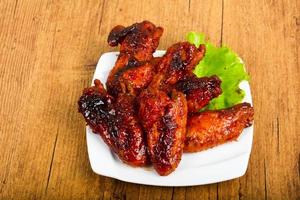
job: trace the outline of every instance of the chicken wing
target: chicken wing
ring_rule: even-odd
[[[120,94],[116,100],[112,96],[108,95],[103,86],[99,80],[94,81],[95,86],[90,87],[85,89],[78,102],[79,111],[84,117],[87,123],[95,133],[99,134],[107,145],[114,151],[123,162],[133,166],[144,166],[147,162],[147,158],[146,149],[143,132],[136,115],[135,106],[135,98],[129,94]]]
[[[203,56],[204,51],[203,47],[198,49],[193,45],[184,41],[183,43],[178,43],[170,47],[158,63],[156,67],[157,73],[154,77],[148,88],[141,93],[138,99],[139,105],[139,116],[147,136],[148,151],[152,162],[157,172],[161,175],[167,175],[176,169],[181,159],[185,137],[187,114],[187,104],[185,96],[183,93],[174,89],[175,84],[186,76],[200,60]]]
[[[221,86],[221,80],[216,76],[198,78],[194,75],[189,75],[189,76],[184,79],[184,80],[177,83],[176,85],[176,89],[183,92],[186,96],[187,99],[188,109],[189,114],[196,112],[197,112],[202,108],[208,104],[210,100],[218,96],[222,93]]]
[[[144,22],[134,24],[128,27],[118,26],[112,29],[110,33],[108,38],[108,42],[110,46],[116,46],[120,43],[120,53],[114,67],[111,71],[108,78],[107,82],[107,86],[108,92],[112,95],[116,97],[119,93],[124,93],[128,92],[133,94],[138,93],[135,89],[140,90],[145,87],[151,82],[153,75],[153,66],[151,60],[153,57],[153,53],[159,44],[159,40],[164,30],[160,27],[157,27],[149,21],[142,21]]]
[[[241,103],[230,108],[222,110],[212,111],[206,111],[196,114],[192,116],[188,119],[187,127],[187,131],[184,150],[186,152],[196,152],[204,150],[224,143],[230,141],[237,139],[245,127],[250,126],[253,120],[254,112],[253,107],[248,103]]]
[[[180,162],[183,151],[186,130],[187,108],[186,100],[184,94],[173,89],[171,97],[167,96],[166,93],[159,91],[153,92],[155,93],[147,92],[143,93],[140,97],[140,102],[141,101],[139,114],[147,133],[148,149],[152,163],[155,169],[160,175],[165,176],[169,174],[175,170]]]
[[[183,80],[186,76],[190,75],[195,67],[203,57],[205,53],[205,46],[201,44],[199,48],[198,48],[191,44],[187,42],[181,42],[173,45],[169,47],[166,53],[157,65],[156,68],[158,75],[155,76],[149,87],[156,88],[168,92],[170,92],[178,81]]]

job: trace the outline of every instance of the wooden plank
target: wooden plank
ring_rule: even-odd
[[[38,54],[36,50],[38,35],[42,27],[43,17],[42,13],[46,11],[46,2],[42,1],[1,1],[0,22],[1,26],[0,42],[1,46],[0,51],[1,76],[0,83],[1,98],[0,105],[0,133],[0,144],[2,148],[0,150],[0,198],[7,199],[15,198],[22,199],[33,199],[40,198],[44,192],[47,180],[49,167],[50,166],[52,149],[55,138],[52,132],[56,133],[56,129],[52,125],[56,120],[50,117],[54,115],[47,103],[48,99],[46,94],[53,93],[53,89],[46,86],[55,80],[51,76],[47,77],[40,73],[43,67],[35,65],[35,60]]]
[[[294,199],[299,198],[299,165],[298,161],[299,157],[299,120],[296,118],[299,113],[299,107],[298,103],[300,87],[299,86],[299,24],[296,23],[299,18],[299,1],[246,1],[230,0],[224,2],[223,42],[239,53],[244,60],[251,77],[251,85],[255,109],[255,131],[252,155],[249,168],[247,174],[240,179],[240,183],[235,185],[240,189],[232,191],[234,196],[238,195],[244,199]],[[228,195],[228,185],[224,183],[220,185],[224,191],[221,195]]]
[[[1,146],[6,148],[1,148],[1,178],[0,194],[1,198],[38,199],[45,194],[55,198],[57,194],[63,198],[76,197],[80,195],[87,198],[91,195],[95,198],[101,194],[101,188],[97,187],[102,179],[91,172],[86,152],[85,138],[83,134],[76,134],[76,132],[83,133],[84,122],[78,118],[76,110],[76,101],[81,91],[82,86],[88,84],[94,71],[94,67],[84,65],[82,58],[86,49],[86,36],[88,32],[87,26],[93,23],[89,21],[89,12],[85,13],[85,5],[79,3],[75,5],[70,2],[57,2],[17,1],[10,6],[5,4],[3,9],[13,13],[9,22],[1,21],[2,25],[8,24],[1,32],[1,42],[4,46],[1,56],[1,77],[1,92],[5,98],[1,102]],[[68,186],[72,186],[66,196],[59,190],[68,189]],[[61,165],[57,168],[55,154],[60,158]],[[73,27],[72,20],[67,21],[71,18],[78,23]],[[71,13],[68,9],[74,7],[75,12]],[[2,19],[10,15],[4,12]],[[60,193],[52,193],[54,187]],[[94,6],[96,2],[90,2],[89,6]],[[62,176],[56,179],[54,178],[57,174]],[[86,15],[81,22],[81,15]],[[65,181],[62,188],[60,181]],[[68,148],[62,149],[65,143]],[[60,149],[59,155],[54,153]],[[62,175],[58,173],[62,167]],[[93,185],[92,190],[89,185]],[[77,156],[83,153],[83,156]],[[58,136],[62,135],[62,139]]]
[[[91,170],[87,154],[85,134],[85,124],[81,117],[77,111],[77,101],[82,91],[82,88],[90,85],[91,79],[96,65],[86,62],[84,56],[87,50],[90,32],[97,23],[96,18],[98,11],[104,5],[100,2],[94,1],[63,1],[50,3],[49,7],[50,13],[48,20],[54,24],[54,36],[51,41],[52,51],[50,59],[50,63],[42,58],[38,62],[42,65],[48,66],[47,71],[53,71],[56,76],[56,83],[51,86],[57,92],[50,98],[58,101],[51,106],[59,112],[53,117],[57,119],[57,124],[56,141],[53,150],[53,159],[52,166],[49,171],[47,187],[45,189],[45,196],[51,199],[100,199],[104,194],[106,181],[110,186],[110,179],[96,175]],[[40,33],[41,42],[47,38],[49,33],[46,25],[46,30]],[[47,48],[42,48],[37,50],[40,52],[48,52]]]

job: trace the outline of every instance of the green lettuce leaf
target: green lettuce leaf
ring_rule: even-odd
[[[204,57],[196,67],[194,73],[199,77],[216,75],[222,80],[221,87],[223,92],[220,96],[210,101],[209,105],[202,110],[214,110],[226,108],[230,107],[241,102],[245,96],[245,92],[241,89],[239,87],[240,82],[244,80],[249,80],[249,76],[245,70],[244,64],[239,56],[233,51],[227,47],[217,47],[209,42],[205,41],[205,35],[200,33],[190,32],[187,36],[187,40],[191,43],[198,47],[201,44],[205,44],[206,48],[206,53]]]

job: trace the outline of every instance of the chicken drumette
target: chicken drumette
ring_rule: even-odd
[[[157,27],[149,21],[144,21],[140,23],[136,23],[128,27],[124,27],[119,25],[112,29],[110,33],[108,38],[108,42],[110,46],[116,46],[120,43],[120,53],[114,67],[110,73],[106,84],[108,91],[111,95],[116,96],[121,93],[129,93],[136,95],[151,82],[154,73],[153,68],[153,63],[152,61],[153,57],[153,53],[156,49],[159,43],[159,40],[163,32],[163,28]]]
[[[79,111],[84,117],[87,123],[95,133],[99,134],[105,142],[119,157],[124,162],[133,166],[144,166],[147,162],[146,147],[144,141],[144,137],[142,129],[138,121],[135,109],[135,97],[129,94],[121,94],[116,99],[108,94],[99,80],[94,81],[95,86],[84,89],[83,93],[78,102]]]
[[[147,90],[147,91],[142,92],[139,98],[140,106],[139,113],[139,117],[144,127],[147,137],[148,152],[154,167],[160,175],[167,175],[175,170],[181,159],[182,152],[186,130],[187,108],[186,100],[183,93],[173,90],[171,96],[168,95],[164,92],[156,90],[152,91]]]

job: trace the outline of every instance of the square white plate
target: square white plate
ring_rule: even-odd
[[[89,127],[86,128],[88,152],[92,170],[96,173],[101,175],[118,179],[123,181],[148,185],[165,186],[187,186],[208,184],[233,179],[244,175],[246,171],[251,150],[253,135],[253,125],[243,131],[237,141],[230,142],[202,152],[196,153],[184,153],[181,161],[177,169],[169,175],[164,177],[158,175],[152,167],[142,168],[134,168],[123,163],[112,153],[107,145],[103,141],[99,135],[93,133]],[[107,77],[110,71],[113,67],[118,55],[118,52],[108,52],[110,53],[105,53],[101,56],[97,65],[93,80],[97,78],[103,83],[106,83]],[[248,82],[244,81],[240,86],[246,93],[244,101],[252,104],[250,89]],[[155,57],[164,55],[165,51],[158,50],[154,54]]]

